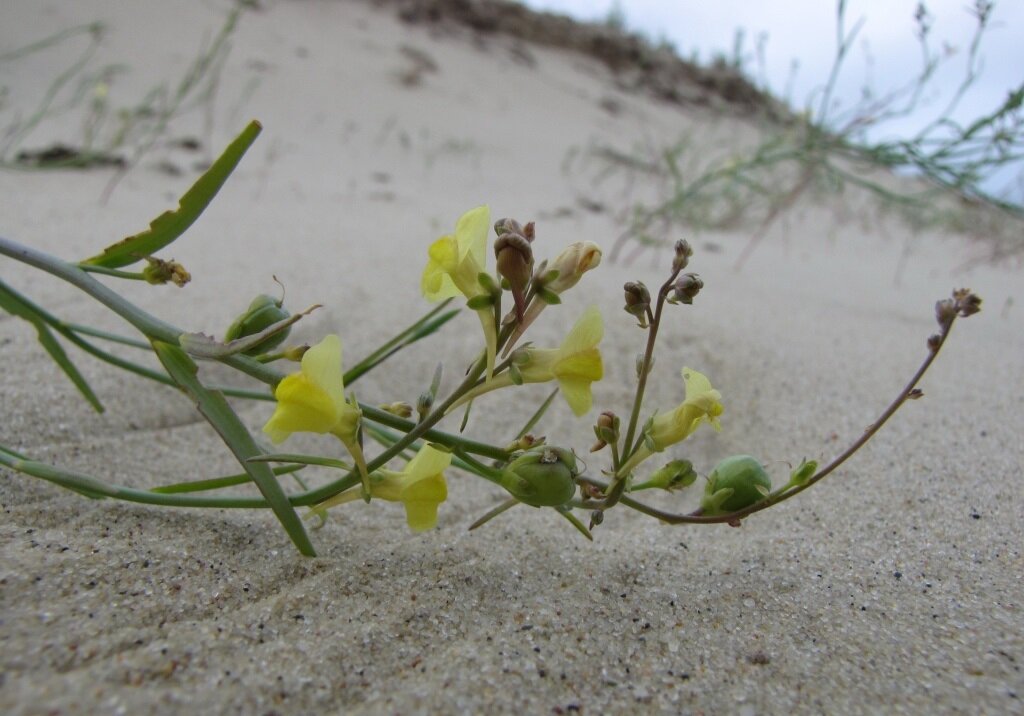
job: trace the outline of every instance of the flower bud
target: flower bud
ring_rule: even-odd
[[[531,434],[527,434],[506,445],[503,449],[507,452],[516,452],[526,450],[544,445],[546,440],[546,436],[541,436],[537,437]]]
[[[301,362],[302,358],[310,348],[310,344],[302,344],[297,346],[289,346],[284,349],[281,354],[281,357],[287,360],[295,362]]]
[[[625,303],[624,310],[628,313],[640,319],[640,324],[642,328],[647,326],[645,318],[650,306],[650,294],[645,285],[641,282],[627,282],[624,286],[624,293]]]
[[[807,483],[810,478],[814,475],[817,470],[818,465],[817,461],[811,460],[803,460],[797,468],[792,471],[789,482],[789,485],[794,487],[801,486]]]
[[[958,289],[953,292],[953,297],[956,302],[956,308],[959,315],[964,318],[979,312],[981,308],[982,299],[975,294],[971,293],[969,289]]]
[[[725,514],[741,510],[762,500],[771,492],[771,481],[761,464],[754,458],[748,455],[737,455],[726,458],[719,463],[708,477],[701,503],[704,514],[710,516]]]
[[[497,220],[494,224],[494,228],[496,235],[500,237],[502,234],[510,233],[522,235],[524,231],[522,226],[516,220],[509,218],[504,218]]]
[[[674,249],[675,253],[673,261],[673,271],[676,272],[682,271],[688,264],[689,259],[693,254],[693,249],[686,240],[680,240],[675,243]]]
[[[689,305],[693,303],[693,299],[703,287],[704,283],[696,273],[686,273],[679,277],[673,285],[673,292],[672,297],[668,299],[672,303],[681,303]]]
[[[545,274],[549,276],[552,271],[557,271],[557,275],[553,279],[544,282],[544,287],[554,293],[559,294],[571,288],[577,284],[584,273],[596,267],[600,264],[602,253],[596,243],[589,241],[580,241],[572,244],[560,253],[546,268]]]
[[[578,473],[575,457],[572,452],[561,448],[544,446],[528,451],[511,462],[504,472],[501,483],[515,498],[524,503],[535,507],[563,505],[571,500],[577,490],[574,478]]]
[[[616,443],[619,438],[619,433],[620,421],[613,411],[604,411],[598,418],[594,427],[594,431],[598,441],[590,448],[590,452],[595,452],[601,450],[610,443]]]
[[[525,291],[532,276],[533,264],[533,253],[530,244],[531,239],[518,232],[509,231],[500,234],[494,245],[498,274],[507,281],[515,302],[517,317],[521,322],[526,308],[525,301]]]
[[[434,393],[429,390],[424,392],[417,398],[416,410],[422,421],[430,411],[435,399]]]
[[[936,314],[936,318],[940,326],[945,326],[953,320],[957,313],[956,302],[952,299],[945,299],[937,302],[935,308]]]
[[[672,460],[652,474],[647,481],[633,486],[632,490],[651,489],[662,489],[670,491],[687,487],[696,481],[697,474],[689,460]]]
[[[638,380],[642,379],[646,373],[648,376],[656,363],[656,357],[652,355],[648,358],[644,353],[637,353],[634,358],[634,363],[635,373]]]
[[[172,259],[168,261],[146,256],[147,266],[143,268],[142,274],[147,282],[154,285],[160,285],[170,282],[181,288],[191,280],[190,274],[183,266]]]
[[[250,303],[249,308],[234,321],[225,333],[225,341],[229,342],[233,340],[258,333],[271,325],[289,317],[288,311],[283,308],[283,301],[262,293]],[[281,344],[287,337],[290,332],[290,326],[268,337],[245,351],[245,355],[257,355],[268,352]]]
[[[409,403],[402,401],[381,405],[378,407],[382,410],[398,417],[406,419],[411,417],[413,408]]]

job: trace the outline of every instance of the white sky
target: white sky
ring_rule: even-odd
[[[804,108],[826,82],[836,48],[836,2],[826,0],[618,0],[629,29],[639,31],[656,40],[664,38],[672,42],[681,56],[708,62],[717,52],[731,57],[737,28],[745,32],[744,50],[752,57],[747,69],[781,97],[789,86],[794,61],[799,63],[789,98],[794,107]],[[837,87],[837,98],[845,107],[856,103],[868,78],[877,96],[907,84],[923,66],[913,18],[919,0],[846,0],[846,28],[849,32],[860,19],[864,20]],[[995,109],[1024,79],[1024,0],[996,0],[989,29],[981,47],[982,76],[960,105],[955,117],[964,121]],[[875,139],[911,134],[943,108],[964,76],[968,46],[977,23],[969,12],[975,0],[924,0],[933,22],[929,41],[934,52],[948,46],[956,51],[936,79],[921,111],[910,119],[885,125]],[[586,20],[604,20],[615,0],[522,0],[531,7],[565,13]],[[764,75],[753,56],[759,35],[764,37]],[[1017,172],[1011,172],[988,190],[1000,192]]]

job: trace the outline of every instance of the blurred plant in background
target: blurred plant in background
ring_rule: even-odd
[[[694,231],[737,228],[754,221],[756,228],[735,262],[740,267],[770,228],[806,194],[837,195],[851,185],[867,191],[886,208],[900,213],[914,227],[937,226],[966,231],[978,225],[977,212],[990,214],[985,222],[991,228],[993,212],[1010,222],[1012,235],[1018,236],[1024,205],[991,193],[988,180],[1006,167],[1019,166],[1024,156],[1024,82],[1008,91],[1005,101],[961,124],[953,116],[982,73],[980,52],[985,34],[991,27],[994,2],[977,0],[969,10],[975,29],[966,54],[964,75],[951,96],[912,137],[875,140],[890,123],[922,110],[924,99],[935,86],[937,70],[956,56],[949,48],[933,49],[932,17],[923,3],[918,5],[914,18],[922,60],[921,69],[906,83],[880,95],[867,86],[856,104],[844,109],[835,99],[836,86],[864,20],[846,29],[846,0],[838,0],[836,18],[837,50],[821,95],[799,114],[780,112],[778,106],[767,106],[758,141],[716,155],[707,136],[690,133],[665,146],[654,141],[624,149],[598,143],[567,156],[567,169],[582,161],[597,163],[596,184],[616,177],[630,190],[642,181],[655,189],[631,200],[619,216],[625,228],[608,255],[615,260],[631,245],[627,259],[648,247],[660,245],[678,226]],[[743,34],[739,34],[731,56],[718,56],[716,66],[744,74],[750,58],[742,49]],[[994,246],[993,257],[1020,251],[1024,244],[1017,240],[1011,245]]]
[[[9,86],[0,84],[0,169],[40,169],[114,167],[118,169],[106,192],[158,142],[165,138],[171,121],[193,110],[201,109],[205,112],[204,123],[209,131],[213,121],[211,112],[243,5],[239,5],[228,12],[220,28],[201,45],[177,81],[162,81],[150,88],[139,101],[120,107],[112,98],[117,81],[129,73],[130,68],[122,64],[108,64],[95,67],[95,58],[107,32],[104,24],[96,23],[69,28],[23,46],[0,54],[0,78],[5,67],[39,58],[44,53],[59,58],[63,52],[73,52],[84,43],[73,60],[53,77],[31,110],[20,109],[28,100],[16,96]],[[36,146],[33,141],[37,135],[45,135],[46,122],[71,114],[80,115],[80,134],[65,141]],[[188,150],[200,149],[198,140],[186,139]]]

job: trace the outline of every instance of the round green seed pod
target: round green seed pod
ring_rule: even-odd
[[[578,474],[575,457],[572,452],[561,448],[544,446],[539,448],[531,449],[509,464],[504,473],[501,485],[520,501],[535,507],[563,505],[571,500],[575,494],[576,484],[573,478]]]
[[[284,309],[282,301],[266,294],[261,294],[252,301],[246,312],[239,316],[231,325],[225,333],[225,341],[230,341],[258,333],[273,324],[289,317],[288,311]],[[290,331],[290,327],[273,335],[244,351],[245,355],[258,355],[269,351],[277,347],[285,341]]]
[[[702,500],[703,514],[712,515],[725,514],[741,510],[762,500],[771,491],[771,481],[763,467],[756,459],[748,455],[737,455],[723,459],[709,475]],[[722,492],[730,489],[731,493]]]

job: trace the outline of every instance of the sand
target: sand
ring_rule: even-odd
[[[1022,713],[1024,641],[1022,574],[1024,359],[1019,265],[975,263],[984,246],[935,231],[917,234],[851,195],[844,215],[830,203],[803,202],[769,233],[740,272],[733,268],[751,227],[693,236],[692,267],[707,282],[694,307],[675,307],[664,325],[648,406],[668,409],[682,399],[681,366],[705,371],[724,395],[723,432],[702,431],[674,451],[707,472],[725,454],[751,453],[784,481],[788,462],[834,456],[877,416],[923,359],[935,301],[966,285],[985,297],[985,311],[959,325],[913,401],[854,459],[816,488],[735,527],[669,527],[624,509],[612,510],[589,544],[551,512],[518,507],[473,533],[466,527],[503,498],[491,484],[453,472],[437,531],[411,535],[396,504],[347,505],[313,536],[319,557],[301,558],[269,512],[162,509],[84,498],[23,475],[0,470],[0,710],[9,714],[144,713]],[[452,25],[401,22],[393,6],[312,1],[263,3],[241,15],[215,98],[173,120],[165,139],[199,138],[198,153],[161,140],[102,202],[112,171],[0,172],[3,236],[71,259],[88,256],[169,208],[207,160],[253,117],[265,132],[207,213],[171,251],[194,275],[187,289],[115,284],[143,307],[193,331],[220,332],[256,293],[277,293],[272,274],[285,284],[290,307],[325,304],[294,332],[300,340],[340,333],[347,360],[357,360],[429,307],[418,294],[426,247],[469,208],[487,202],[495,215],[538,221],[537,255],[552,256],[573,240],[589,239],[609,248],[621,231],[622,184],[596,182],[597,166],[566,161],[597,142],[625,149],[692,133],[713,152],[753,139],[757,121],[624,89],[606,64],[582,55]],[[27,323],[3,318],[0,445],[137,488],[234,472],[231,458],[183,397],[71,353],[108,408],[97,416],[49,362]],[[10,0],[0,12],[0,48],[10,49],[63,27],[100,20],[110,27],[95,62],[128,64],[111,91],[122,105],[180,72],[223,21],[229,3],[42,3]],[[645,336],[621,309],[623,281],[661,282],[671,255],[651,251],[628,263],[606,261],[530,330],[537,345],[555,344],[588,304],[605,314],[605,380],[595,386],[595,407],[628,413],[634,358]],[[357,386],[363,402],[414,401],[442,360],[450,386],[478,345],[476,318],[466,314],[448,332],[396,357]],[[3,258],[3,279],[67,319],[124,329],[74,289]],[[518,430],[547,387],[528,386],[478,401],[468,433],[497,442]],[[73,54],[61,49],[3,69],[13,97],[39,96]],[[538,428],[551,442],[583,450],[592,442],[592,417],[578,421],[560,401]],[[80,115],[65,112],[31,136],[33,147],[80,136]],[[269,404],[239,406],[254,431],[268,418]],[[288,448],[332,451],[330,442],[302,436]],[[700,488],[657,503],[689,510]],[[605,465],[600,454],[583,456],[594,475]]]

